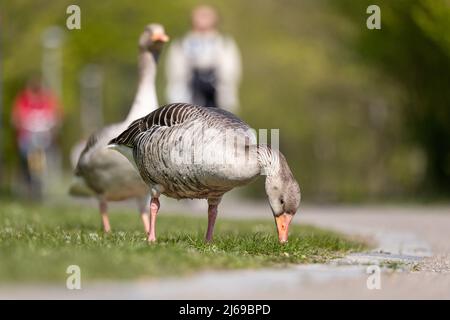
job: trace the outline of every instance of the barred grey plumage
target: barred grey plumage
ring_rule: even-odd
[[[237,134],[246,137],[247,148],[256,143],[256,139],[249,126],[231,113],[215,108],[206,108],[189,104],[179,103],[164,106],[153,112],[147,116],[135,121],[120,135],[109,144],[123,145],[133,149],[134,161],[142,177],[147,184],[153,187],[153,194],[163,193],[174,198],[220,198],[224,193],[237,186],[245,184],[257,176],[259,171],[255,163],[243,171],[235,165],[242,165],[235,161],[225,163],[227,159],[215,159],[210,157],[211,151],[224,152],[226,147],[225,135],[216,135],[228,130],[232,140]],[[231,148],[230,152],[239,152],[241,145],[237,144]]]
[[[257,145],[256,135],[247,124],[231,113],[217,108],[209,108],[183,103],[177,103],[164,106],[146,116],[135,121],[122,133],[110,142],[111,147],[126,156],[134,165],[151,190],[152,197],[156,199],[162,194],[178,199],[183,198],[206,198],[211,205],[218,205],[224,193],[236,187],[247,184],[259,176],[262,171],[267,175],[266,188],[274,215],[278,216],[284,213],[292,215],[296,212],[300,199],[300,190],[283,155],[265,145]]]

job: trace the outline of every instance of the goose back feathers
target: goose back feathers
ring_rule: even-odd
[[[134,162],[145,182],[149,185],[154,196],[161,193],[174,198],[206,198],[210,199],[219,198],[226,192],[235,187],[246,184],[260,174],[260,167],[257,159],[256,136],[247,124],[229,112],[216,108],[208,108],[182,103],[165,105],[144,117],[135,121],[121,134],[109,143],[125,154],[124,147],[129,148],[128,156],[129,160]]]

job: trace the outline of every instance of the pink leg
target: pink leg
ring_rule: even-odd
[[[208,209],[208,226],[206,236],[206,242],[212,242],[213,238],[213,232],[216,219],[218,210],[218,206],[217,204],[213,205],[209,204]]]
[[[150,208],[150,230],[148,234],[148,241],[151,242],[155,242],[156,240],[156,231],[155,233],[156,218],[158,211],[160,207],[160,203],[158,198],[153,198],[151,199]]]
[[[144,227],[146,234],[149,234],[150,230],[150,220],[149,213],[147,211],[143,211],[142,213],[141,211],[141,219],[144,226]]]
[[[148,234],[150,230],[150,220],[149,207],[148,203],[150,198],[148,197],[142,197],[137,199],[137,201],[138,207],[140,212],[141,220],[144,226],[145,232],[148,236]]]
[[[111,230],[109,219],[107,211],[107,202],[103,200],[101,200],[99,204],[99,207],[102,220],[103,227],[105,232],[109,233]]]

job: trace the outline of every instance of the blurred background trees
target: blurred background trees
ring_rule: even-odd
[[[450,32],[450,5],[448,0],[387,1],[313,0],[304,1],[292,0],[213,1],[221,13],[223,30],[236,38],[243,56],[244,77],[240,92],[241,102],[240,116],[255,128],[280,128],[281,147],[303,188],[304,199],[311,201],[368,201],[446,197],[450,196]],[[136,40],[144,25],[154,20],[163,23],[172,39],[181,36],[188,28],[190,10],[198,1],[110,1],[86,1],[75,1],[81,8],[81,30],[65,30],[63,47],[62,96],[65,118],[60,138],[66,170],[70,173],[69,156],[71,147],[82,137],[80,109],[82,102],[80,78],[88,65],[100,67],[103,78],[103,118],[106,123],[121,120],[127,112],[136,88]],[[0,3],[1,38],[2,44],[3,112],[0,136],[2,151],[2,190],[8,190],[17,177],[17,152],[10,123],[10,112],[14,97],[23,86],[29,75],[41,69],[41,35],[49,25],[59,25],[65,29],[66,7],[74,1],[17,0]],[[368,4],[378,4],[381,9],[381,30],[367,30],[366,25]],[[158,78],[158,91],[160,102],[164,102],[164,53]],[[264,194],[260,182],[247,191],[256,196]]]
[[[401,104],[402,125],[407,131],[407,138],[410,143],[420,148],[424,154],[426,162],[423,180],[425,189],[420,191],[430,193],[448,194],[450,189],[450,34],[450,1],[446,0],[438,1],[429,0],[417,1],[400,0],[402,1],[378,1],[382,9],[382,30],[375,32],[364,30],[357,35],[354,46],[362,59],[371,64],[387,76],[392,78],[404,95],[404,99]],[[356,5],[354,1],[341,1],[341,12],[357,23],[360,11],[369,5],[371,1],[358,1]]]

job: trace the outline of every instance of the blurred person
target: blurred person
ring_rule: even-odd
[[[21,168],[26,182],[28,191],[33,197],[38,199],[42,197],[43,180],[43,176],[46,170],[48,155],[54,152],[56,134],[60,123],[61,115],[56,97],[50,91],[43,88],[40,77],[34,76],[28,82],[26,86],[16,97],[12,112],[12,123],[16,130],[16,136],[20,159]]]
[[[167,98],[170,103],[177,102],[187,102],[208,107],[219,107],[235,112],[239,104],[238,97],[238,89],[241,73],[241,62],[239,50],[235,42],[231,37],[221,34],[218,30],[219,17],[215,9],[209,6],[203,5],[193,9],[191,16],[192,29],[181,39],[173,43],[169,49],[166,67],[168,84],[166,90]]]

